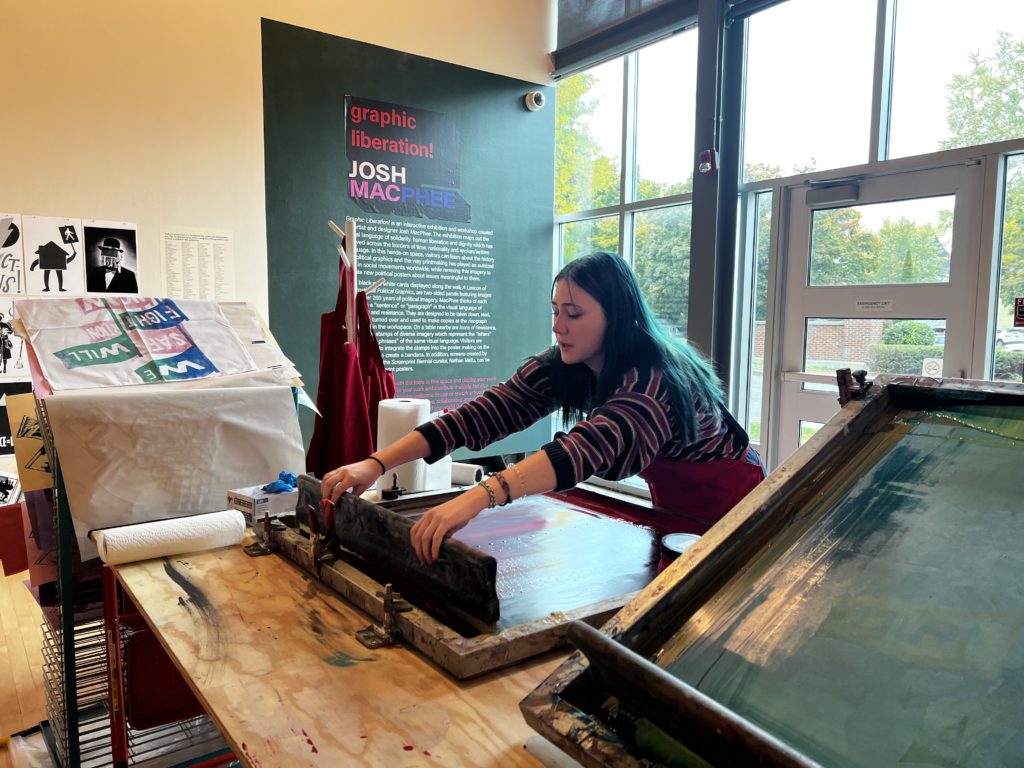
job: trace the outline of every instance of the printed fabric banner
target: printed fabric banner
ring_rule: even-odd
[[[257,367],[216,303],[208,301],[145,297],[52,299],[17,299],[15,306],[42,373],[54,391],[73,389],[182,381],[254,371]]]

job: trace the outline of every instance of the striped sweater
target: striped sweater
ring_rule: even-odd
[[[699,462],[740,457],[747,446],[747,437],[731,418],[724,418],[717,409],[712,414],[698,408],[698,435],[687,442],[671,403],[671,396],[659,369],[631,369],[604,403],[592,409],[587,419],[576,423],[568,433],[559,433],[554,440],[543,446],[556,472],[558,490],[565,490],[594,475],[614,481],[639,473],[660,455],[675,460]],[[550,364],[531,358],[507,381],[495,386],[462,406],[416,428],[427,440],[431,449],[427,461],[432,462],[463,446],[477,451],[514,432],[522,430],[558,409],[550,381]]]

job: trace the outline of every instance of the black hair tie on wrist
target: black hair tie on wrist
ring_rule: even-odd
[[[381,471],[380,475],[383,476],[387,471],[387,469],[383,463],[380,459],[372,455],[367,458],[374,461],[380,466]]]

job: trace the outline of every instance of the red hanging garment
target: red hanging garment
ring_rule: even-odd
[[[321,415],[315,418],[313,434],[306,457],[306,471],[321,479],[328,471],[342,465],[365,459],[374,449],[369,407],[357,343],[347,341],[348,331],[346,316],[351,295],[350,288],[351,275],[342,262],[340,266],[339,288],[335,310],[321,315],[320,348],[320,366],[316,405]]]
[[[376,445],[378,411],[379,401],[395,397],[396,386],[393,372],[386,369],[377,339],[372,325],[367,297],[365,291],[359,291],[356,297],[357,344],[359,353],[360,368],[363,376],[365,394],[370,417],[371,432],[374,442],[375,449],[381,447]]]

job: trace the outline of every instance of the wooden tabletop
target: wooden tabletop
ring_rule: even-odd
[[[540,765],[522,746],[534,733],[519,714],[518,703],[566,657],[563,652],[504,671],[459,683],[413,651],[400,646],[370,651],[353,637],[370,620],[279,556],[249,557],[238,546],[114,567],[118,578],[243,763],[258,768],[277,766],[418,766],[422,765],[531,766]]]

